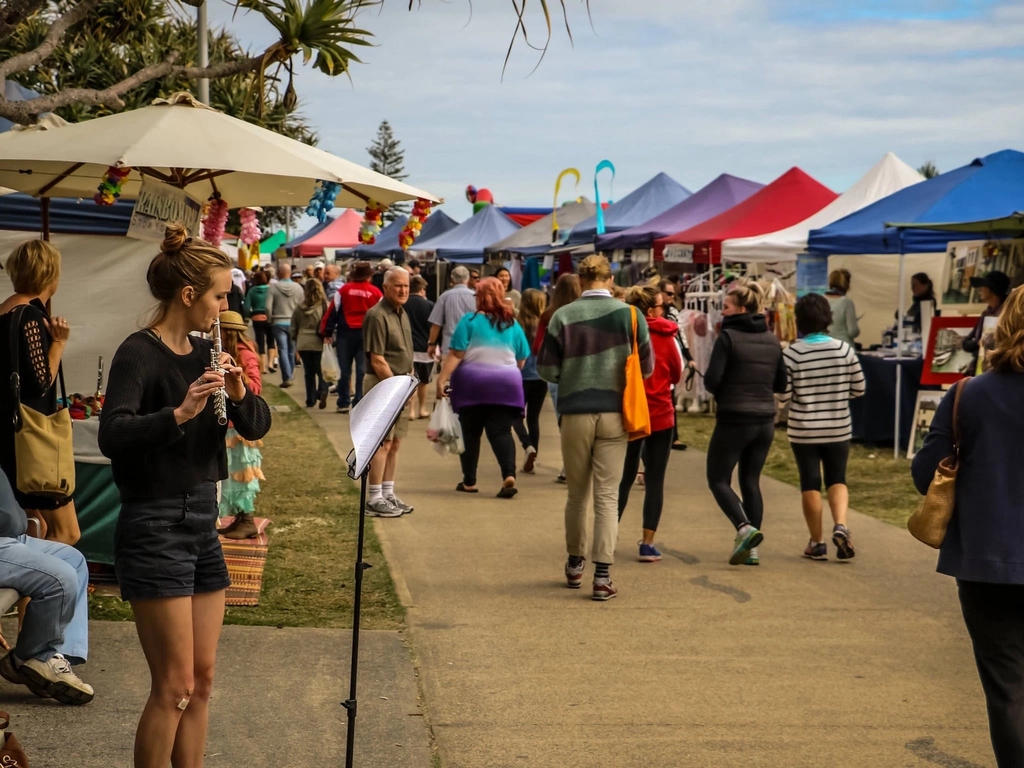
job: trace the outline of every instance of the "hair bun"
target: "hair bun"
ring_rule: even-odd
[[[161,245],[161,252],[168,255],[173,255],[178,253],[187,242],[189,238],[188,232],[184,225],[179,222],[169,222],[166,227],[164,238]]]

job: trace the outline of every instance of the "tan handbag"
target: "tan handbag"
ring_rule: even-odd
[[[16,463],[16,489],[24,494],[65,503],[71,499],[75,488],[75,474],[71,417],[67,406],[48,416],[21,403],[19,360],[20,322],[24,309],[23,305],[12,312],[10,336],[11,364],[11,389],[14,406],[13,420]],[[62,400],[67,403],[62,364],[57,371]]]
[[[916,539],[936,549],[942,544],[956,504],[955,490],[960,458],[959,402],[969,378],[965,378],[956,385],[952,417],[953,455],[943,459],[939,464],[921,507],[913,513],[907,523],[907,528]]]

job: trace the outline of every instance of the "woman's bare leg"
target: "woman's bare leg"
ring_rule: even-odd
[[[137,728],[134,751],[134,768],[166,768],[170,761],[180,720],[194,692],[193,613],[191,596],[131,601],[137,632],[151,673],[151,691]]]
[[[221,591],[196,595],[192,599],[192,619],[194,666],[193,671],[194,690],[188,707],[182,715],[179,723],[171,760],[172,768],[202,768],[208,730],[209,703],[213,681],[217,647],[221,631],[225,609],[225,591]]]
[[[836,525],[846,525],[849,500],[848,486],[844,484],[835,484],[827,489],[827,494],[833,520]]]
[[[812,542],[824,542],[822,528],[822,500],[820,492],[816,491],[809,491],[801,493],[802,507],[810,536]]]

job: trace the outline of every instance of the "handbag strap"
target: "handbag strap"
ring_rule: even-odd
[[[630,305],[632,329],[632,354],[638,354],[637,325],[637,316],[636,307]]]
[[[959,408],[962,393],[971,377],[966,377],[957,383],[954,398],[952,421],[952,432],[954,452],[955,457],[959,457],[960,453],[960,431]]]
[[[10,369],[11,371],[10,384],[13,406],[12,420],[16,432],[21,429],[20,398],[21,387],[20,376],[20,345],[21,339],[20,328],[22,319],[27,305],[20,305],[11,312],[9,335]],[[67,408],[67,400],[62,361],[58,367],[58,378],[62,400]]]

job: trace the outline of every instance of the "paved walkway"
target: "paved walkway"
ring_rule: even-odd
[[[565,588],[562,580],[564,487],[554,483],[559,461],[554,421],[549,412],[543,422],[542,450],[536,475],[520,477],[520,494],[511,501],[492,498],[499,486],[498,468],[488,448],[482,452],[479,497],[453,492],[460,477],[457,458],[439,458],[423,436],[425,421],[417,422],[402,449],[398,491],[417,511],[403,519],[374,521],[402,598],[408,607],[412,641],[420,663],[428,712],[445,768],[630,766],[940,766],[962,768],[993,765],[981,693],[951,579],[934,574],[935,555],[900,529],[854,513],[850,521],[859,553],[853,564],[811,562],[799,557],[807,541],[796,489],[766,478],[766,538],[760,568],[730,567],[726,561],[733,533],[705,487],[703,454],[673,453],[667,486],[668,503],[658,537],[666,559],[653,565],[635,561],[643,491],[637,487],[624,518],[613,574],[621,595],[602,605]],[[348,416],[313,411],[343,456],[348,451]]]

